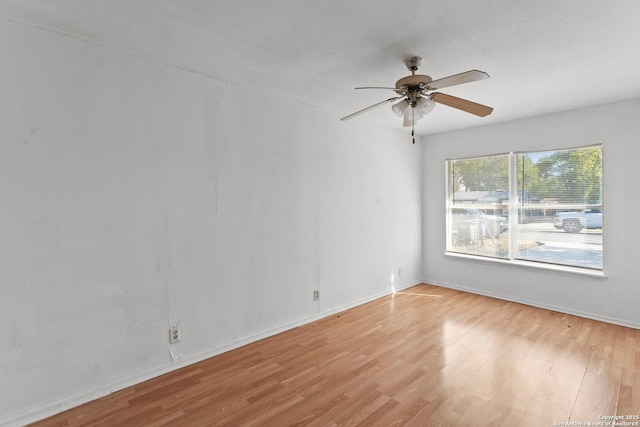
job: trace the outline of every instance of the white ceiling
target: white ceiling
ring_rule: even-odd
[[[402,60],[415,54],[424,58],[420,72],[436,79],[472,69],[487,71],[491,79],[443,89],[443,92],[494,107],[493,115],[481,118],[441,105],[416,126],[416,133],[423,135],[640,97],[640,1],[634,0],[193,0],[0,0],[0,18],[122,48],[141,56],[166,63],[327,110],[338,118],[395,95],[390,91],[352,89],[357,86],[393,86],[399,78],[409,74]],[[402,130],[401,122],[386,105],[352,120],[371,120]]]

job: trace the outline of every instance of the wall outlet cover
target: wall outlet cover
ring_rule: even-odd
[[[169,341],[171,345],[180,341],[180,327],[173,327],[169,329]]]

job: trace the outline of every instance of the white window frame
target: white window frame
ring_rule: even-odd
[[[480,155],[471,157],[451,158],[445,160],[445,209],[446,235],[445,256],[449,257],[514,266],[572,273],[596,277],[605,278],[604,252],[603,256],[603,265],[601,269],[541,262],[517,258],[519,250],[518,221],[519,217],[518,202],[518,164],[517,159],[518,155],[539,152],[571,150],[594,147],[600,148],[602,155],[601,171],[603,171],[601,196],[602,200],[601,206],[604,211],[604,156],[604,144],[599,144],[563,148],[551,148],[546,150],[526,151]],[[508,255],[504,258],[493,257],[453,251],[451,238],[452,226],[450,218],[450,209],[462,206],[453,204],[450,184],[450,165],[452,161],[508,155],[508,163],[509,202],[508,206],[509,218],[509,248]],[[584,204],[576,205],[547,205],[548,209],[561,208],[565,209],[584,208]],[[473,208],[482,209],[487,209],[493,206],[478,204],[472,204]],[[603,235],[603,252],[604,250],[604,233]],[[604,229],[604,216],[603,218],[603,231]]]

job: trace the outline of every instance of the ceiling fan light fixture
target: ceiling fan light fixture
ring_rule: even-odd
[[[415,123],[423,117],[423,112],[422,114],[421,109],[416,106],[412,106],[412,107],[405,110],[405,121],[411,123]]]
[[[396,104],[392,105],[392,110],[398,117],[402,117],[409,106],[409,102],[405,99]]]
[[[429,114],[434,108],[436,103],[431,98],[427,97],[420,97],[417,102],[417,106],[421,114],[424,115]]]

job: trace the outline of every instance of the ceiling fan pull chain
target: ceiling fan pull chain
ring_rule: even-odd
[[[412,121],[412,144],[415,144],[414,130],[415,128],[415,109],[416,108],[412,109],[413,120]]]

